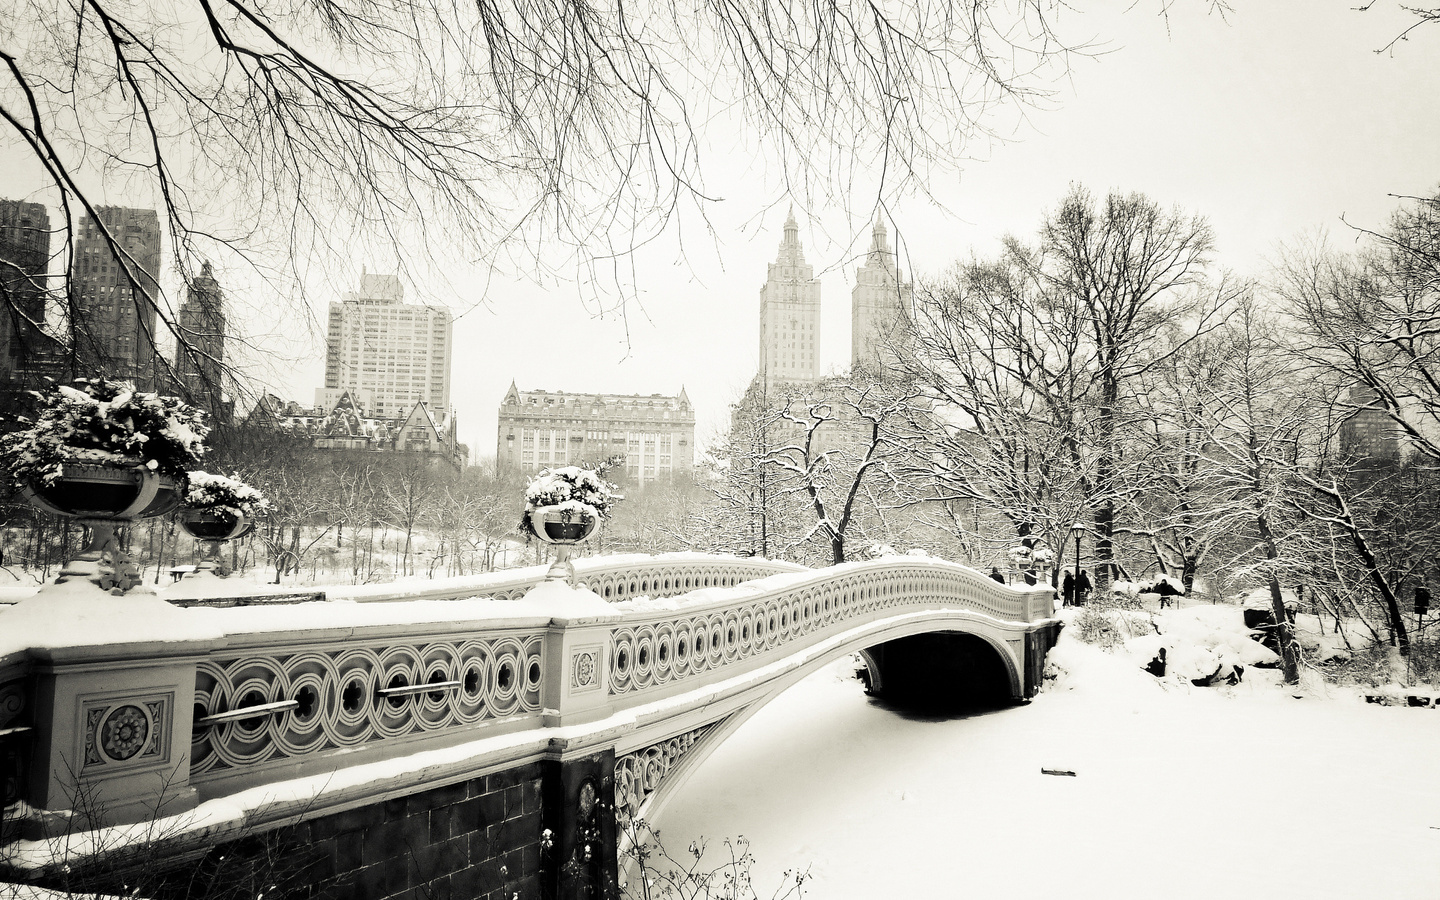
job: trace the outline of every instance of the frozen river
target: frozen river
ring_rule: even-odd
[[[1104,658],[1086,656],[1081,670],[1028,705],[963,718],[929,719],[901,715],[866,697],[844,662],[803,681],[755,716],[700,767],[656,823],[673,854],[704,835],[717,858],[719,839],[741,835],[751,840],[757,894],[769,898],[788,869],[810,869],[804,895],[825,900],[946,897],[1063,898],[1374,898],[1440,899],[1440,710],[1377,707],[1343,696],[1292,697],[1263,672],[1224,695],[1212,689],[1160,684]],[[1041,767],[1075,771],[1076,777],[1043,776]]]

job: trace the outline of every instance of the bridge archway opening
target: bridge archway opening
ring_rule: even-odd
[[[869,693],[896,707],[928,713],[965,713],[1008,706],[1018,701],[1009,669],[999,650],[982,637],[964,632],[931,632],[900,637],[860,651],[865,668],[861,675]]]

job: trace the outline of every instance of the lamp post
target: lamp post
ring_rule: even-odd
[[[1077,520],[1071,525],[1071,532],[1074,537],[1075,545],[1074,574],[1072,581],[1071,603],[1078,606],[1080,602],[1080,589],[1079,585],[1081,572],[1080,560],[1081,556],[1081,544],[1082,536],[1087,529],[1084,523]]]

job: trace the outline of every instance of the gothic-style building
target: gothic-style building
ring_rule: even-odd
[[[184,399],[209,412],[216,420],[228,420],[234,403],[225,399],[223,378],[225,359],[226,321],[223,292],[213,275],[210,263],[206,261],[200,274],[188,284],[186,298],[179,309],[175,370]]]
[[[902,340],[910,319],[913,289],[898,266],[895,253],[890,248],[886,226],[878,217],[872,231],[872,240],[864,265],[856,270],[856,284],[852,291],[852,369],[880,372],[894,363],[892,352],[895,342]]]
[[[760,336],[759,373],[762,380],[773,383],[817,380],[820,376],[819,351],[821,332],[821,284],[814,276],[813,266],[806,263],[796,221],[792,209],[785,223],[782,242],[775,262],[768,265],[767,279],[760,293]]]
[[[425,455],[460,469],[468,463],[469,447],[458,441],[456,416],[453,411],[438,416],[424,401],[418,401],[404,414],[390,418],[371,412],[348,391],[342,391],[333,406],[309,408],[268,395],[262,399],[247,419],[248,424],[262,424],[307,436],[316,449],[330,451],[364,451],[380,453],[411,453]]]

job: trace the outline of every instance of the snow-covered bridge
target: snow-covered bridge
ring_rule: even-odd
[[[0,705],[8,755],[19,772],[5,799],[45,811],[10,817],[25,832],[0,857],[27,877],[41,874],[58,846],[44,836],[91,829],[97,822],[59,810],[99,810],[108,825],[141,824],[101,833],[97,847],[162,835],[161,860],[209,852],[209,861],[244,859],[234,840],[263,834],[305,863],[308,882],[365,885],[348,896],[479,896],[502,888],[570,897],[614,880],[617,820],[655,816],[696,766],[749,716],[802,677],[845,654],[863,653],[874,688],[887,692],[992,690],[1012,699],[1032,696],[1057,627],[1049,588],[1012,589],[965,567],[929,558],[899,557],[814,570],[763,561],[689,556],[581,562],[576,579],[594,591],[538,581],[539,571],[411,591],[351,592],[350,601],[191,609],[137,597],[38,596],[0,615],[8,647],[26,624],[91,610],[69,629],[30,629],[36,639],[0,657]]]

